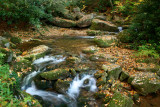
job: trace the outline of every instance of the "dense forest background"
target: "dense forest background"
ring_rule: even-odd
[[[123,32],[119,34],[118,38],[122,44],[129,44],[131,49],[139,50],[139,54],[141,54],[155,58],[159,58],[160,52],[160,5],[159,0],[0,0],[0,23],[3,22],[7,23],[8,25],[26,23],[27,26],[32,26],[39,29],[48,22],[52,21],[53,18],[58,16],[61,17],[65,17],[75,7],[80,7],[81,11],[88,13],[102,13],[111,18],[107,20],[115,20],[115,16],[118,16],[124,19],[124,22],[120,22],[116,19],[116,23],[122,24],[127,22],[129,24],[129,28]],[[6,104],[10,107],[25,106],[29,105],[34,106],[38,105],[34,99],[27,95],[24,99],[19,98],[15,98],[15,94],[20,90],[20,79],[17,74],[13,72],[10,74],[9,64],[5,63],[5,55],[3,52],[7,50],[1,50],[0,55],[0,72],[1,70],[0,77],[0,106],[5,106]]]

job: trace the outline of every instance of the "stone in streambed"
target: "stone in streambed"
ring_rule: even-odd
[[[40,75],[41,77],[46,79],[47,80],[51,80],[64,79],[68,77],[69,75],[70,77],[70,73],[68,69],[57,69],[50,71],[41,73]]]
[[[122,94],[120,92],[116,92],[113,96],[111,100],[110,100],[108,105],[106,106],[109,107],[132,107],[133,105],[133,100],[129,97]]]
[[[97,36],[94,38],[94,42],[100,47],[104,48],[109,47],[115,44],[113,43],[116,41],[116,37],[112,35],[110,36]]]
[[[66,94],[66,92],[68,89],[72,80],[71,78],[69,78],[62,80],[63,79],[58,79],[55,84],[55,90],[60,93]]]
[[[120,74],[122,70],[122,69],[119,65],[115,64],[105,65],[106,64],[102,65],[102,69],[107,72],[110,79],[118,79]]]
[[[123,70],[120,76],[120,80],[123,81],[124,81],[124,80],[129,78],[129,73],[124,71]]]
[[[33,48],[29,50],[24,53],[21,54],[24,56],[20,56],[16,58],[17,60],[26,59],[32,60],[37,59],[44,56],[49,52],[50,48],[47,46],[43,45],[39,45],[39,46]]]
[[[97,52],[99,49],[97,47],[93,46],[91,46],[83,48],[82,52],[87,54],[91,54]]]
[[[156,73],[144,72],[141,72],[137,73],[129,77],[128,82],[131,83],[131,84],[140,94],[145,95],[150,94],[148,93],[153,93],[159,90],[160,88],[160,78]]]
[[[112,32],[118,32],[118,30],[117,26],[113,24],[108,21],[98,20],[100,19],[94,19],[92,22],[92,24],[90,28],[92,30],[100,30]]]

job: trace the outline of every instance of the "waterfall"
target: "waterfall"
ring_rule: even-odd
[[[69,88],[65,95],[59,94],[53,92],[40,90],[36,88],[35,84],[33,80],[34,77],[45,70],[44,68],[49,64],[57,64],[61,62],[65,61],[65,57],[61,56],[45,56],[45,57],[35,60],[33,63],[37,69],[37,71],[34,71],[28,75],[23,79],[23,81],[21,89],[26,91],[28,93],[32,95],[36,95],[41,97],[44,101],[49,101],[54,104],[52,105],[58,106],[62,104],[66,104],[69,107],[77,107],[77,103],[76,100],[80,93],[80,88],[89,87],[90,87],[90,91],[94,92],[97,91],[96,81],[93,77],[93,75],[84,75],[80,80],[79,75],[76,76],[71,83]],[[86,84],[83,83],[87,80],[88,80],[88,83]]]

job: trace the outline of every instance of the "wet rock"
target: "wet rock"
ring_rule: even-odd
[[[160,88],[160,77],[158,76],[156,75],[158,74],[147,72],[139,72],[141,73],[137,73],[131,76],[128,80],[130,80],[131,84],[140,94],[145,95],[150,94],[148,93],[153,93],[159,90]]]
[[[57,80],[55,84],[55,90],[60,93],[65,94],[66,94],[66,92],[68,89],[72,80],[71,78],[68,78],[63,80],[59,79]]]
[[[92,30],[100,30],[112,32],[118,32],[118,30],[117,26],[107,21],[100,20],[98,19],[94,19],[92,22],[92,24],[90,28]]]
[[[132,107],[133,106],[133,102],[132,99],[127,96],[124,95],[119,92],[116,92],[113,96],[111,100],[110,102],[109,100],[109,105],[108,103],[107,107]]]
[[[0,36],[0,46],[3,47],[9,48],[10,46],[9,40],[5,38]]]
[[[93,46],[91,46],[83,48],[82,52],[87,54],[91,54],[97,52],[99,49],[97,47]]]
[[[70,20],[66,19],[61,19],[63,18],[55,17],[57,18],[53,18],[52,23],[53,24],[59,27],[63,27],[68,28],[75,27],[76,25],[75,21]]]
[[[16,37],[12,37],[11,36],[10,41],[15,44],[20,44],[22,40],[20,39],[22,38]]]
[[[123,70],[120,76],[120,80],[123,81],[129,78],[129,73],[124,71]]]
[[[77,65],[79,66],[75,67],[75,70],[81,73],[89,70],[90,68],[88,66],[84,65]]]
[[[92,55],[88,58],[92,61],[95,61],[102,62],[107,60],[104,54],[100,54],[96,55]]]
[[[69,57],[66,59],[66,63],[69,64],[75,64],[80,62],[82,60],[80,58],[76,57]]]
[[[50,71],[41,73],[40,75],[41,77],[46,79],[47,80],[51,80],[64,79],[68,77],[69,75],[70,77],[70,73],[68,69],[57,69]]]
[[[49,51],[50,50],[48,46],[43,45],[39,45],[39,46],[33,48],[29,50],[24,53],[21,54],[24,56],[20,56],[16,58],[17,60],[26,59],[32,60],[37,59],[46,55]]]
[[[37,88],[43,90],[45,90],[49,88],[52,88],[52,84],[54,84],[50,81],[45,80],[41,80],[39,79],[40,77],[39,75],[39,78],[37,77],[35,77],[34,81],[36,85]]]
[[[114,36],[96,36],[98,37],[94,38],[94,42],[100,47],[104,48],[109,47],[116,44],[114,42],[116,41],[116,37]]]
[[[91,15],[86,15],[82,17],[82,18],[77,21],[77,26],[81,28],[88,27],[91,25],[93,17],[93,14],[89,14]]]
[[[122,70],[120,66],[116,64],[112,64],[108,65],[102,65],[102,69],[107,72],[110,79],[118,79],[120,74]]]
[[[85,32],[88,34],[86,35],[91,36],[97,36],[102,34],[102,32],[100,31],[90,30]]]

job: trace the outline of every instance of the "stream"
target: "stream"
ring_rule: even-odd
[[[82,48],[94,45],[94,43],[92,41],[94,37],[89,37],[85,36],[87,37],[71,37],[53,38],[48,40],[44,40],[43,43],[51,48],[52,48],[52,52],[50,54],[36,60],[32,63],[35,67],[35,71],[33,71],[29,74],[23,78],[21,89],[22,90],[24,90],[31,95],[40,97],[43,101],[49,103],[47,104],[42,105],[48,107],[46,106],[53,107],[51,106],[60,107],[66,106],[69,107],[79,107],[77,100],[77,99],[81,93],[81,90],[85,88],[89,89],[88,90],[88,92],[94,93],[99,90],[98,89],[96,85],[96,79],[94,78],[94,74],[96,71],[96,66],[85,57],[85,54],[82,53]],[[90,70],[87,72],[79,74],[76,74],[76,75],[72,80],[68,89],[65,94],[56,92],[52,89],[54,91],[48,91],[40,89],[39,90],[36,86],[36,83],[34,82],[34,78],[41,73],[47,71],[47,66],[53,65],[55,66],[60,64],[63,69],[63,67],[67,67],[69,66],[63,63],[66,62],[67,57],[71,57],[69,56],[75,56],[81,59],[81,60],[82,61],[74,66],[78,66],[81,64],[85,64],[90,67]],[[57,69],[59,67],[58,65]]]

